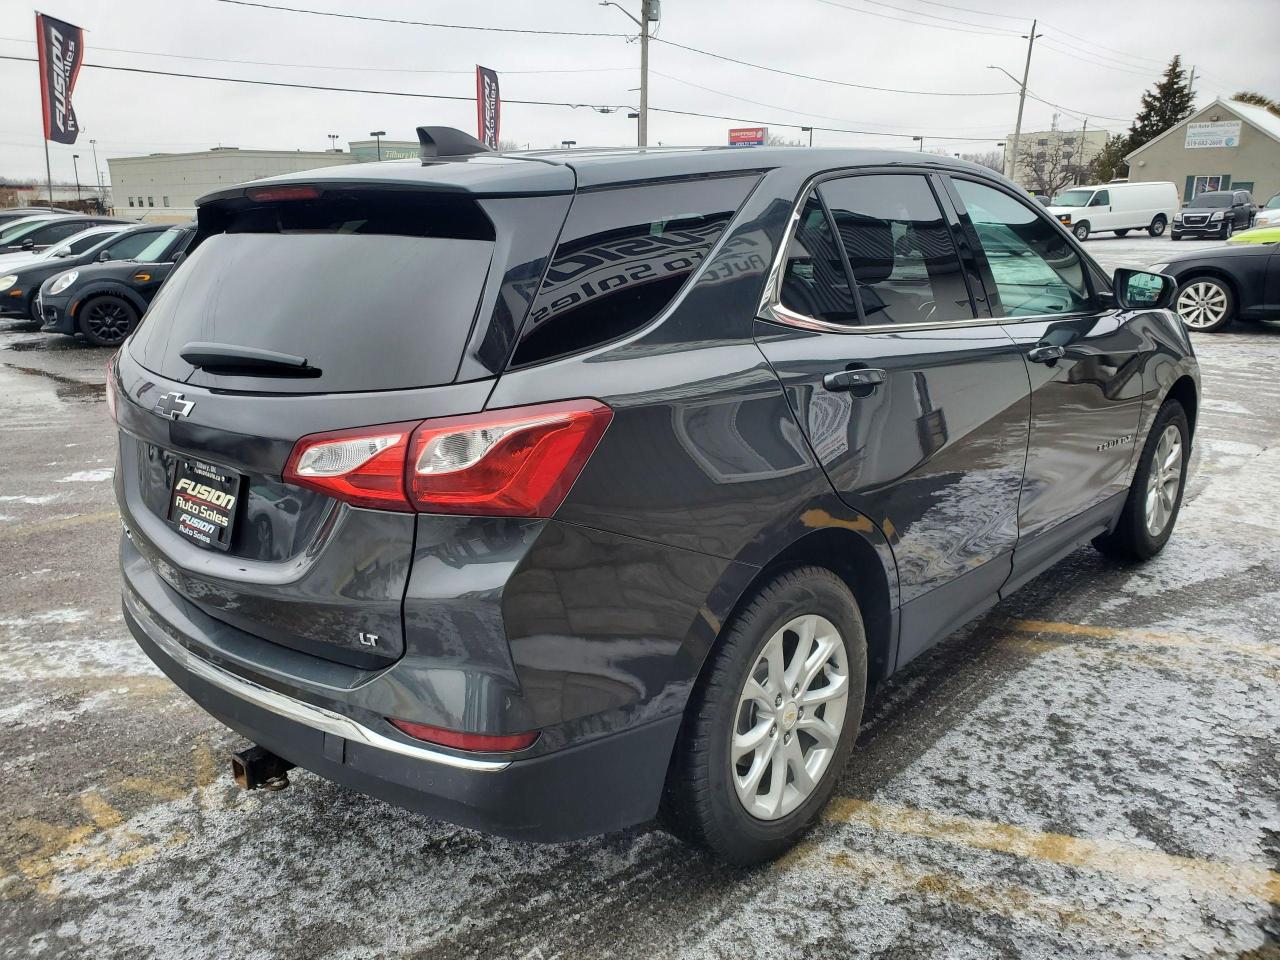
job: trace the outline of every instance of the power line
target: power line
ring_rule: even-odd
[[[1006,14],[989,12],[942,2],[938,2],[938,0],[916,0],[916,2],[953,10],[981,15],[995,18],[999,18],[1018,21],[1024,23],[1030,23],[1029,18]]]
[[[474,103],[474,95],[455,95],[433,94],[408,91],[384,90],[229,77],[89,63],[85,62],[83,68],[138,74],[243,84],[247,85],[399,97]],[[650,111],[674,115],[723,120],[754,125],[800,128],[801,124],[793,122],[741,117],[670,108],[651,107]],[[561,101],[534,100],[503,98],[506,104],[582,108],[588,108],[608,112],[633,109],[628,105],[580,103]],[[846,127],[813,126],[816,131],[909,139],[913,134],[895,133]],[[934,139],[951,141],[992,142],[1000,138],[986,137],[957,137],[935,136],[926,131],[924,135]],[[37,58],[0,54],[0,60],[35,63]]]
[[[711,93],[770,109],[776,109],[802,116],[813,117],[847,123],[862,123],[869,122],[876,126],[896,127],[900,130],[916,130],[919,125],[886,124],[873,121],[860,121],[820,114],[785,106],[776,105],[751,99],[738,94],[705,86],[683,78],[651,69],[652,74],[677,83]],[[978,127],[958,127],[953,129],[993,131],[1004,129],[1001,125],[987,125]]]
[[[928,91],[874,86],[795,72],[719,54],[666,39],[652,38],[652,42],[660,43],[700,55],[776,74],[835,85],[873,91],[925,96],[960,97],[998,97],[1011,96],[1011,92],[1002,91],[980,92]]]
[[[819,3],[866,15],[873,16],[909,24],[950,30],[957,32],[995,36],[1006,36],[1015,37],[1020,36],[1017,32],[982,24],[942,17],[920,11],[906,9],[876,0],[860,0],[862,2],[914,15],[939,20],[943,23],[934,23],[911,20],[849,6],[836,0],[817,0]],[[963,24],[977,29],[965,29],[961,27],[947,26],[943,24]]]
[[[454,24],[335,12],[270,4],[248,0],[214,0],[216,2],[275,11],[306,14],[318,16],[402,25],[420,26],[447,29],[533,35],[554,35],[561,36],[617,38],[630,39],[632,35],[621,33],[557,30]]]
[[[439,75],[474,75],[474,68],[457,70],[354,66],[327,64],[306,64],[210,57],[97,46],[94,51],[118,53],[163,58],[206,62],[291,68],[393,73],[405,73]],[[498,72],[509,75],[569,74],[607,72],[632,72],[632,67],[576,68],[525,70],[513,70],[503,69]],[[36,41],[23,38],[0,37],[0,41],[14,42],[34,46]]]
[[[1009,96],[1008,92],[977,92],[927,91],[877,86],[803,74],[739,59],[653,36],[651,42],[660,43],[696,54],[782,75],[836,85],[879,92],[927,96]],[[630,38],[630,34],[568,32],[564,31],[531,31],[512,28],[493,28],[376,17],[262,3],[255,0],[215,0],[219,2],[282,12],[429,27],[472,30],[492,30],[504,32],[561,34],[575,36]]]

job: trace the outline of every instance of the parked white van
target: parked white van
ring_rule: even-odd
[[[1116,182],[1102,185],[1073,187],[1054,198],[1047,210],[1084,242],[1092,231],[1111,230],[1118,236],[1124,236],[1132,229],[1145,229],[1153,237],[1163,235],[1179,205],[1178,188],[1171,182]]]

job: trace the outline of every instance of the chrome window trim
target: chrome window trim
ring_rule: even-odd
[[[137,601],[129,603],[131,615],[145,623],[148,638],[182,669],[236,697],[291,721],[381,750],[418,760],[470,771],[499,772],[510,766],[511,761],[454,756],[429,747],[399,741],[371,729],[350,718],[325,708],[296,699],[231,673],[198,656],[167,635],[147,614]]]
[[[835,324],[794,311],[782,304],[780,298],[781,278],[790,244],[799,221],[804,204],[812,190],[826,180],[859,175],[911,175],[927,177],[938,171],[932,168],[908,167],[860,167],[821,172],[805,181],[795,201],[789,221],[767,279],[758,313],[761,318],[784,325],[820,332],[838,333],[844,335],[877,334],[923,330],[1001,325],[1006,318],[992,317],[977,317],[967,320],[893,324],[849,325]],[[1033,318],[1018,318],[1025,321]]]

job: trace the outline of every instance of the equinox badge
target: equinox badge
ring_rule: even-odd
[[[189,415],[194,406],[194,402],[186,400],[181,392],[169,392],[159,397],[153,408],[155,412],[170,419],[175,420]]]

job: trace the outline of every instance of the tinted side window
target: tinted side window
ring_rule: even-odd
[[[31,236],[36,245],[47,245],[56,243],[86,229],[90,225],[80,221],[69,223],[57,223],[49,225],[40,230],[34,232]]]
[[[1106,206],[1110,204],[1109,191],[1101,190],[1096,193],[1090,203],[1090,206]]]
[[[820,190],[830,209],[851,268],[867,325],[933,323],[972,319],[974,315],[953,241],[937,202],[925,178],[917,175],[866,175],[824,182]]]
[[[159,235],[160,231],[142,231],[132,233],[114,242],[105,248],[109,258],[115,260],[133,259]]]
[[[1026,205],[999,190],[970,181],[957,179],[953,182],[967,210],[989,264],[1005,316],[1013,317],[1061,314],[1084,311],[1090,308],[1088,289],[1081,260],[1062,233]]]
[[[754,176],[717,179],[695,179],[585,192],[575,198],[553,258],[522,329],[512,362],[517,367],[595,347],[645,326],[667,306],[704,259],[757,181]]]
[[[82,253],[94,246],[101,243],[105,237],[101,234],[92,234],[92,235],[72,240],[68,246],[69,253],[73,255]]]
[[[782,305],[800,314],[833,323],[857,324],[858,317],[846,270],[826,212],[816,195],[811,194],[802,210],[787,251],[787,258],[780,298]]]

